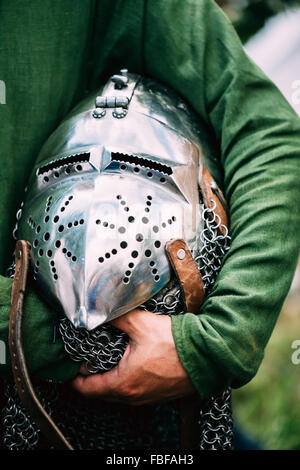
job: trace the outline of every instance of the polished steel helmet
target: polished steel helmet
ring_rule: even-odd
[[[171,277],[171,267],[165,252],[165,243],[173,238],[183,238],[191,250],[203,225],[197,185],[202,171],[200,123],[179,95],[156,81],[122,71],[118,75],[114,75],[98,93],[80,103],[49,138],[40,152],[29,184],[25,202],[18,224],[18,237],[28,240],[32,246],[32,260],[35,278],[40,288],[55,305],[60,307],[75,326],[90,330],[133,309],[152,297],[168,283]]]

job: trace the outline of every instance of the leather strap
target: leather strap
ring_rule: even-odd
[[[199,313],[199,309],[203,302],[205,292],[201,275],[197,265],[186,243],[183,239],[172,239],[166,243],[165,248],[167,255],[181,285],[187,312],[195,313]]]
[[[73,450],[72,447],[57,427],[49,415],[44,409],[35,393],[29,376],[23,351],[21,331],[22,327],[23,307],[23,303],[29,263],[29,258],[30,246],[28,242],[22,241],[18,241],[16,245],[15,254],[15,259],[16,265],[12,291],[9,330],[9,344],[12,367],[15,382],[18,394],[24,406],[29,412],[35,423],[38,425],[42,432],[55,449],[67,450]]]
[[[172,239],[166,243],[165,247],[166,253],[175,272],[181,286],[184,297],[186,311],[192,313],[199,313],[200,307],[203,302],[205,292],[201,275],[197,265],[186,243],[183,239]],[[186,450],[196,449],[199,439],[200,428],[198,418],[200,413],[201,403],[199,397],[196,393],[195,395],[181,398],[177,402],[179,410],[180,424],[180,437],[181,449]]]
[[[216,215],[220,217],[221,221],[219,228],[222,234],[225,235],[227,231],[228,221],[228,208],[223,193],[217,185],[207,168],[203,166],[202,173],[199,177],[199,181],[198,181],[202,195],[205,207],[210,208],[214,207],[214,201],[216,205],[215,210]]]
[[[180,283],[184,297],[186,312],[199,313],[205,295],[205,291],[201,275],[197,265],[185,241],[181,239],[172,239],[166,243],[165,247],[166,253]],[[181,449],[195,449],[199,443],[200,424],[198,419],[201,407],[201,402],[198,395],[184,397],[178,400],[179,413],[180,417],[180,433]],[[219,229],[224,236],[227,232],[228,219],[227,212],[227,205],[223,195],[206,167],[203,167],[201,180],[199,178],[199,183],[205,207],[214,209],[215,214],[220,217],[220,224]]]

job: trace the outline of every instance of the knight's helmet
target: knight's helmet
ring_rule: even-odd
[[[209,136],[203,123],[174,91],[151,79],[128,73],[123,69],[120,74],[113,76],[98,93],[80,103],[49,138],[40,152],[29,182],[25,201],[17,216],[15,237],[30,242],[33,275],[39,290],[54,307],[64,313],[59,320],[59,330],[66,349],[73,360],[85,363],[90,373],[104,372],[115,366],[123,355],[128,339],[127,335],[109,324],[110,320],[138,306],[159,314],[181,314],[186,311],[198,313],[204,294],[213,286],[229,244],[225,204],[222,194],[204,164],[212,156]],[[67,434],[78,448],[111,448],[114,443],[120,448],[135,448],[137,441],[146,448],[170,448],[170,422],[178,423],[178,413],[173,405],[161,404],[159,410],[148,408],[137,414],[115,407],[92,408],[84,432],[73,432],[73,417],[80,423],[87,422],[86,400],[81,405],[64,389],[68,398],[46,401]],[[232,424],[230,402],[230,388],[221,397],[211,398],[201,410],[201,433],[195,436],[200,449],[230,448],[232,440]],[[4,411],[4,432],[7,448],[35,448],[40,436],[29,420],[26,430],[18,433],[15,429],[16,415],[23,422],[24,411],[8,386],[8,401]],[[166,427],[162,426],[161,413],[165,418]],[[176,423],[175,441],[177,446],[178,428]]]
[[[203,127],[190,109],[176,93],[151,79],[128,73],[123,69],[119,75],[114,75],[99,93],[79,104],[50,137],[40,152],[29,183],[26,199],[18,226],[18,237],[29,241],[32,247],[31,259],[34,267],[34,276],[42,292],[64,312],[76,328],[92,330],[103,323],[123,314],[153,298],[172,279],[172,266],[165,250],[166,243],[174,239],[183,239],[192,252],[200,252],[205,240],[199,236],[204,231],[203,198],[208,197],[208,205],[223,202],[213,180],[205,181],[206,172],[203,159],[203,147],[207,138]],[[217,197],[210,201],[207,188],[215,190]],[[205,194],[199,199],[199,184]],[[219,218],[219,226],[224,233],[226,229]],[[179,249],[175,256],[184,256],[184,252]]]

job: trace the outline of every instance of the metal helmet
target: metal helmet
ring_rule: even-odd
[[[123,69],[120,74],[112,77],[101,91],[80,103],[49,138],[40,152],[29,184],[26,199],[18,225],[18,237],[28,240],[32,246],[32,261],[36,280],[40,288],[55,305],[60,307],[75,326],[90,330],[140,305],[160,291],[171,279],[171,267],[165,252],[165,243],[172,238],[183,238],[191,250],[203,225],[198,193],[198,179],[202,172],[200,122],[176,92],[151,79],[128,73]]]

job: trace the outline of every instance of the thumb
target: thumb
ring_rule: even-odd
[[[111,321],[110,323],[117,328],[118,328],[128,334],[128,336],[132,339],[134,339],[136,335],[137,327],[138,323],[148,314],[149,316],[149,313],[144,311],[144,310],[139,309],[135,309]]]

